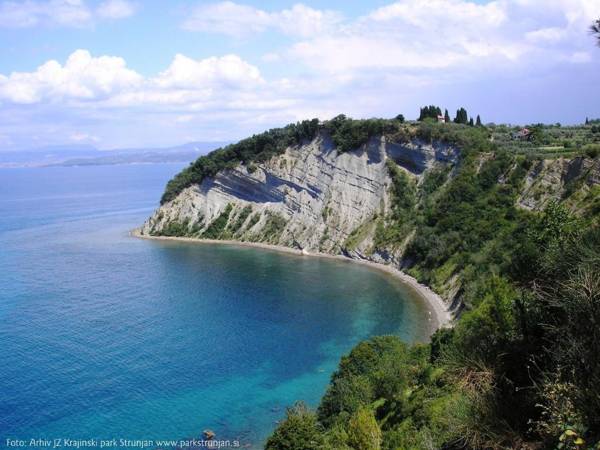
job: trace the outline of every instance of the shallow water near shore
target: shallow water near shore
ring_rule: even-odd
[[[219,439],[238,440],[257,449],[296,399],[316,407],[341,356],[361,340],[374,335],[395,334],[408,341],[426,340],[429,328],[427,309],[402,282],[369,267],[333,260],[300,257],[256,248],[134,239],[127,232],[142,223],[155,207],[166,182],[182,165],[161,165],[0,170],[0,360],[4,363],[0,380],[0,448],[6,448],[6,438],[139,439],[154,440],[200,437],[203,429],[213,429]]]

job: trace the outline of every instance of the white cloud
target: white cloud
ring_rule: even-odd
[[[103,56],[95,58],[86,50],[77,50],[71,54],[63,66],[55,60],[50,60],[39,67],[33,72],[14,72],[7,76],[0,75],[0,98],[16,103],[28,104],[35,103],[45,100],[50,101],[55,101],[75,99],[80,100],[95,100],[108,97],[120,91],[137,86],[141,83],[142,77],[134,71],[126,67],[126,63],[121,57]]]
[[[432,0],[425,2],[417,0],[404,0],[377,9],[367,16],[374,21],[385,22],[399,21],[405,24],[432,30],[439,37],[439,33],[457,25],[466,26],[470,29],[476,29],[481,30],[491,26],[495,27],[506,21],[506,15],[501,5],[495,1],[485,4],[478,4],[460,0]],[[456,31],[464,33],[464,28]]]
[[[231,35],[235,36],[264,31],[269,24],[270,20],[269,14],[263,11],[250,6],[242,5],[229,1],[199,6],[193,10],[191,14],[182,25],[185,30],[192,31],[199,31]]]
[[[341,15],[332,11],[317,10],[302,4],[294,4],[292,8],[273,12],[269,12],[251,6],[235,3],[230,1],[201,5],[192,10],[190,17],[182,24],[183,28],[189,31],[198,31],[222,34],[239,37],[255,33],[261,33],[271,28],[288,35],[307,37],[327,32],[335,26],[341,19]]]
[[[7,28],[29,28],[42,25],[47,26],[59,26],[80,28],[92,24],[96,18],[103,19],[120,19],[132,15],[135,11],[133,4],[125,0],[108,0],[100,4],[96,11],[91,10],[83,0],[37,0],[9,1],[0,2],[0,27]]]
[[[72,26],[81,26],[89,22],[92,16],[90,11],[81,0],[61,0],[39,1],[27,0],[22,2],[12,1],[5,1],[0,4],[0,27],[19,28],[32,27],[41,24]]]
[[[101,3],[98,7],[96,11],[97,15],[102,18],[111,19],[119,19],[126,18],[133,15],[136,10],[136,5],[128,1],[124,0],[108,0]]]
[[[134,106],[140,104],[186,104],[211,101],[230,92],[239,92],[257,87],[265,83],[256,67],[249,64],[236,55],[228,55],[197,60],[178,54],[166,70],[153,77],[145,78],[127,67],[124,59],[112,56],[93,57],[87,50],[77,50],[71,54],[64,65],[52,60],[45,63],[32,72],[14,72],[7,76],[0,75],[0,100],[6,100],[14,103],[25,104],[60,101],[90,104],[96,101],[99,105],[120,106]]]
[[[358,19],[344,21],[340,13],[319,10],[300,4],[278,11],[269,11],[229,1],[201,5],[195,8],[182,26],[188,30],[229,35],[237,37],[272,30],[297,38],[286,51],[266,52],[261,60],[271,63],[300,63],[317,73],[332,74],[344,74],[349,77],[367,72],[433,70],[441,71],[439,77],[454,77],[456,69],[478,73],[482,70],[497,70],[498,65],[505,70],[538,62],[585,61],[583,57],[572,57],[574,53],[583,51],[578,45],[586,45],[582,37],[592,18],[600,12],[600,0],[495,0],[480,4],[469,0],[400,0],[374,10]]]
[[[243,88],[263,82],[258,69],[244,61],[238,55],[227,55],[219,58],[212,57],[197,61],[178,53],[169,67],[153,80],[160,88],[186,88],[190,89],[223,86]]]
[[[554,43],[559,41],[563,39],[567,36],[567,32],[565,29],[557,27],[546,27],[548,28],[543,28],[532,31],[526,32],[525,36],[527,40],[538,43],[550,42]]]
[[[316,71],[328,73],[341,73],[386,70],[404,71],[411,70],[439,70],[440,78],[484,70],[509,70],[513,68],[577,59],[583,62],[583,58],[570,58],[574,51],[581,51],[580,46],[590,45],[585,32],[594,15],[600,13],[600,0],[501,0],[479,3],[463,0],[401,0],[375,10],[363,17],[348,23],[331,33],[318,35],[294,43],[289,53],[289,59],[298,59]]]

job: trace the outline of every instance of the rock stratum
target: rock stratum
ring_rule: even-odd
[[[234,169],[225,170],[197,185],[186,188],[176,199],[161,206],[145,223],[141,229],[142,235],[169,235],[169,229],[175,224],[181,225],[192,234],[201,237],[208,232],[208,237],[260,242],[303,249],[310,252],[341,253],[357,257],[388,261],[391,254],[371,254],[376,219],[385,216],[390,210],[390,177],[387,162],[392,161],[402,167],[410,177],[419,180],[427,170],[440,166],[453,165],[457,162],[458,149],[445,145],[431,145],[417,141],[406,144],[388,143],[384,137],[373,138],[360,149],[340,154],[326,137],[320,136],[308,144],[286,149],[284,153],[250,169],[241,163]],[[218,236],[211,232],[211,225],[224,216],[226,220]],[[363,233],[347,246],[349,237],[362,229]]]

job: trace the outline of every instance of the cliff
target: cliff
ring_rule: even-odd
[[[184,189],[175,199],[164,204],[146,221],[141,230],[142,234],[151,235],[177,234],[180,229],[187,235],[192,236],[262,242],[298,248],[311,252],[342,253],[361,258],[388,261],[397,253],[373,253],[374,228],[378,218],[386,216],[390,211],[390,190],[391,180],[387,163],[391,160],[418,184],[426,172],[437,167],[455,165],[458,158],[457,148],[443,144],[431,145],[418,140],[402,144],[389,142],[384,136],[373,137],[359,149],[339,154],[326,134],[320,134],[308,144],[286,148],[284,153],[252,167],[240,163],[235,168],[224,170],[196,185]],[[348,246],[351,235],[354,241]]]
[[[181,236],[209,239],[227,239],[274,244],[311,252],[321,252],[394,265],[398,268],[411,268],[418,260],[414,250],[408,253],[406,249],[427,222],[445,220],[439,211],[437,218],[423,219],[423,212],[433,208],[442,211],[456,196],[445,200],[443,192],[462,188],[449,186],[461,168],[468,166],[459,146],[433,139],[425,140],[416,133],[407,138],[395,139],[383,133],[371,136],[353,150],[340,152],[327,130],[319,130],[312,139],[290,145],[263,161],[236,162],[182,189],[174,198],[163,203],[139,230],[142,235],[161,236]],[[514,206],[524,210],[541,210],[553,199],[561,201],[567,196],[574,209],[596,208],[600,170],[598,159],[581,158],[536,159],[498,157],[494,152],[481,151],[471,155],[472,184],[484,186],[486,177],[491,177],[492,188],[504,192],[509,185],[514,191],[509,197]],[[434,288],[454,310],[462,306],[461,264],[453,259],[452,250],[438,267],[430,269],[427,276],[416,266],[411,273]],[[436,251],[435,244],[428,244],[430,253]]]

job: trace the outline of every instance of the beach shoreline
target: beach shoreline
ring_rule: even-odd
[[[153,236],[142,234],[138,228],[129,231],[130,236],[142,239],[166,241],[172,241],[202,244],[217,244],[256,248],[280,252],[303,257],[316,257],[361,264],[386,273],[399,280],[410,288],[426,305],[431,316],[431,326],[429,335],[434,333],[437,329],[451,326],[453,319],[445,301],[429,287],[419,282],[413,277],[400,270],[390,266],[372,261],[352,258],[342,255],[335,255],[319,252],[309,252],[284,246],[262,243],[231,240],[203,239],[187,237],[165,236]]]

